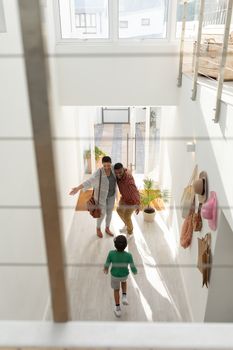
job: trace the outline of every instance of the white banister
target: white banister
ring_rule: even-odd
[[[188,4],[188,0],[184,0],[184,5],[182,23],[181,41],[180,44],[180,53],[179,66],[178,81],[177,86],[180,87],[182,86],[182,81],[183,65],[184,47],[185,34],[186,22],[187,12]]]
[[[62,324],[47,322],[18,322],[14,321],[2,322],[0,324],[0,349],[4,347],[19,348],[33,347],[40,348],[50,348],[48,347],[67,349],[74,348],[79,349],[83,348],[120,349],[134,348],[147,349],[201,349],[216,350],[233,349],[233,324],[226,324],[186,323],[142,323],[138,322],[134,323],[130,322],[69,322]]]
[[[226,64],[228,47],[229,38],[232,15],[233,1],[233,0],[228,0],[227,14],[224,33],[223,45],[222,54],[219,71],[218,80],[217,95],[216,102],[216,106],[214,110],[215,111],[214,122],[217,123],[219,122],[221,107],[221,100],[223,87],[224,79],[225,68]]]
[[[197,83],[199,64],[200,51],[202,32],[203,22],[204,14],[204,10],[205,0],[201,0],[200,2],[199,17],[199,22],[198,33],[196,49],[195,56],[195,64],[193,80],[192,95],[192,100],[194,100],[196,99],[197,91]]]

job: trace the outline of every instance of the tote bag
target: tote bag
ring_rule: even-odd
[[[202,274],[202,288],[205,284],[207,288],[208,288],[210,277],[211,266],[210,268],[211,260],[211,234],[207,233],[204,238],[198,238],[198,261],[197,266],[200,271]]]
[[[197,177],[198,168],[196,164],[191,177],[188,184],[184,189],[182,196],[180,205],[181,209],[181,214],[183,218],[185,218],[189,215],[190,209],[192,206],[193,201],[195,196],[194,187],[193,189],[193,184]]]
[[[202,230],[202,225],[203,225],[202,221],[201,212],[202,203],[199,203],[198,210],[198,212],[193,214],[193,231],[196,231],[197,232]]]

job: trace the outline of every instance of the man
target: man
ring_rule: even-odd
[[[130,237],[132,237],[133,231],[133,226],[132,222],[131,217],[134,211],[138,214],[140,206],[140,196],[133,177],[128,171],[129,170],[125,169],[121,163],[116,163],[114,166],[114,170],[117,180],[118,187],[121,195],[121,197],[117,211],[118,214],[121,218],[125,225],[123,229],[120,230],[120,232],[127,232]]]

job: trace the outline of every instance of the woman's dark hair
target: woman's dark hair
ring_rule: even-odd
[[[117,251],[123,252],[127,246],[127,240],[125,236],[123,235],[119,235],[114,239],[114,243],[116,250],[117,248]]]
[[[105,163],[112,163],[112,161],[110,157],[108,156],[104,156],[102,159],[102,164]]]
[[[114,166],[115,171],[116,170],[121,169],[123,168],[123,164],[121,163],[116,163]]]

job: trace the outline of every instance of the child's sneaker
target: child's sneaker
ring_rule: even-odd
[[[125,294],[123,294],[122,297],[122,304],[125,305],[129,305],[129,303],[127,299],[127,295]]]
[[[127,236],[126,236],[128,241],[132,239],[134,237],[133,233],[129,234],[127,232]]]
[[[120,306],[115,306],[114,311],[115,316],[117,317],[121,317],[121,310]]]

